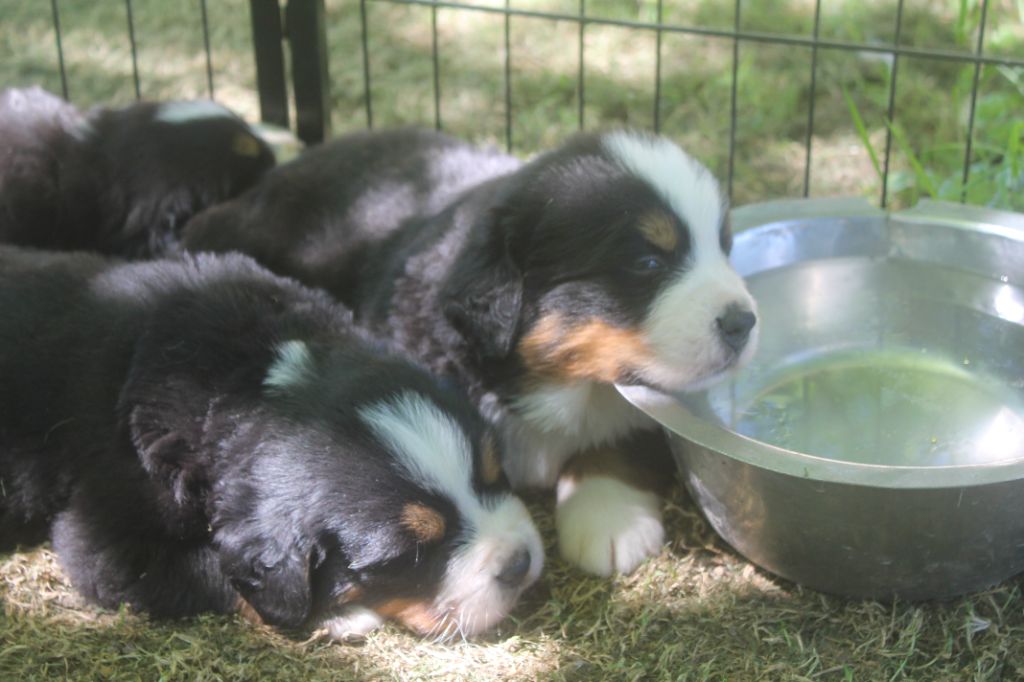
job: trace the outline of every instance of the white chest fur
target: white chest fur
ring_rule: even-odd
[[[515,409],[502,415],[499,426],[505,446],[506,472],[514,488],[553,488],[564,463],[574,454],[585,449],[611,443],[633,430],[655,428],[656,424],[623,399],[612,385],[593,382],[580,382],[572,385],[545,385],[522,395],[515,405]]]

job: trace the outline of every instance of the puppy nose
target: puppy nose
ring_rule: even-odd
[[[724,342],[736,352],[740,352],[746,344],[751,330],[756,323],[757,318],[753,313],[734,304],[727,307],[724,314],[716,319],[719,332]]]
[[[511,588],[516,588],[520,586],[529,571],[531,564],[531,557],[529,552],[526,548],[521,548],[511,555],[501,570],[495,578],[505,586]]]

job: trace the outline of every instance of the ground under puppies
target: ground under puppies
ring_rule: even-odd
[[[512,495],[498,465],[500,447],[466,400],[353,328],[348,313],[327,296],[274,276],[239,255],[125,265],[82,254],[53,254],[4,246],[0,251],[0,475],[0,551],[50,539],[73,585],[91,600],[111,608],[124,604],[163,618],[250,608],[271,625],[289,628],[325,625],[336,638],[362,633],[393,617],[419,633],[443,637],[480,632],[502,619],[542,567],[539,537],[521,502]]]

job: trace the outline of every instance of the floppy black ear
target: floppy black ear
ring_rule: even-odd
[[[310,577],[316,547],[303,548],[297,544],[281,543],[270,534],[248,538],[233,538],[229,532],[219,534],[219,550],[222,570],[238,592],[256,611],[264,622],[276,627],[297,628],[308,619],[312,606]]]
[[[208,486],[208,462],[202,448],[207,402],[198,386],[183,377],[169,377],[154,379],[132,373],[120,397],[120,407],[130,440],[143,467],[172,497],[181,506],[200,506]]]
[[[444,315],[454,327],[482,357],[506,357],[511,351],[517,335],[522,314],[523,279],[521,270],[515,262],[511,248],[511,217],[495,209],[474,226],[466,250],[455,264],[452,273],[441,292]]]

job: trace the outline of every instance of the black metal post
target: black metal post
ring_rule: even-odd
[[[62,91],[63,98],[69,102],[69,95],[67,75],[66,71],[63,51],[61,27],[60,22],[60,15],[57,0],[51,0],[51,6],[53,23],[55,32],[58,61],[61,79]]]
[[[283,37],[281,14],[277,0],[250,0],[250,6],[253,40],[261,114],[261,121],[285,127],[289,127],[289,119],[282,43]]]
[[[286,9],[286,31],[291,53],[292,76],[297,120],[297,136],[308,145],[320,143],[330,134],[329,86],[325,10],[324,0],[289,0]]]

